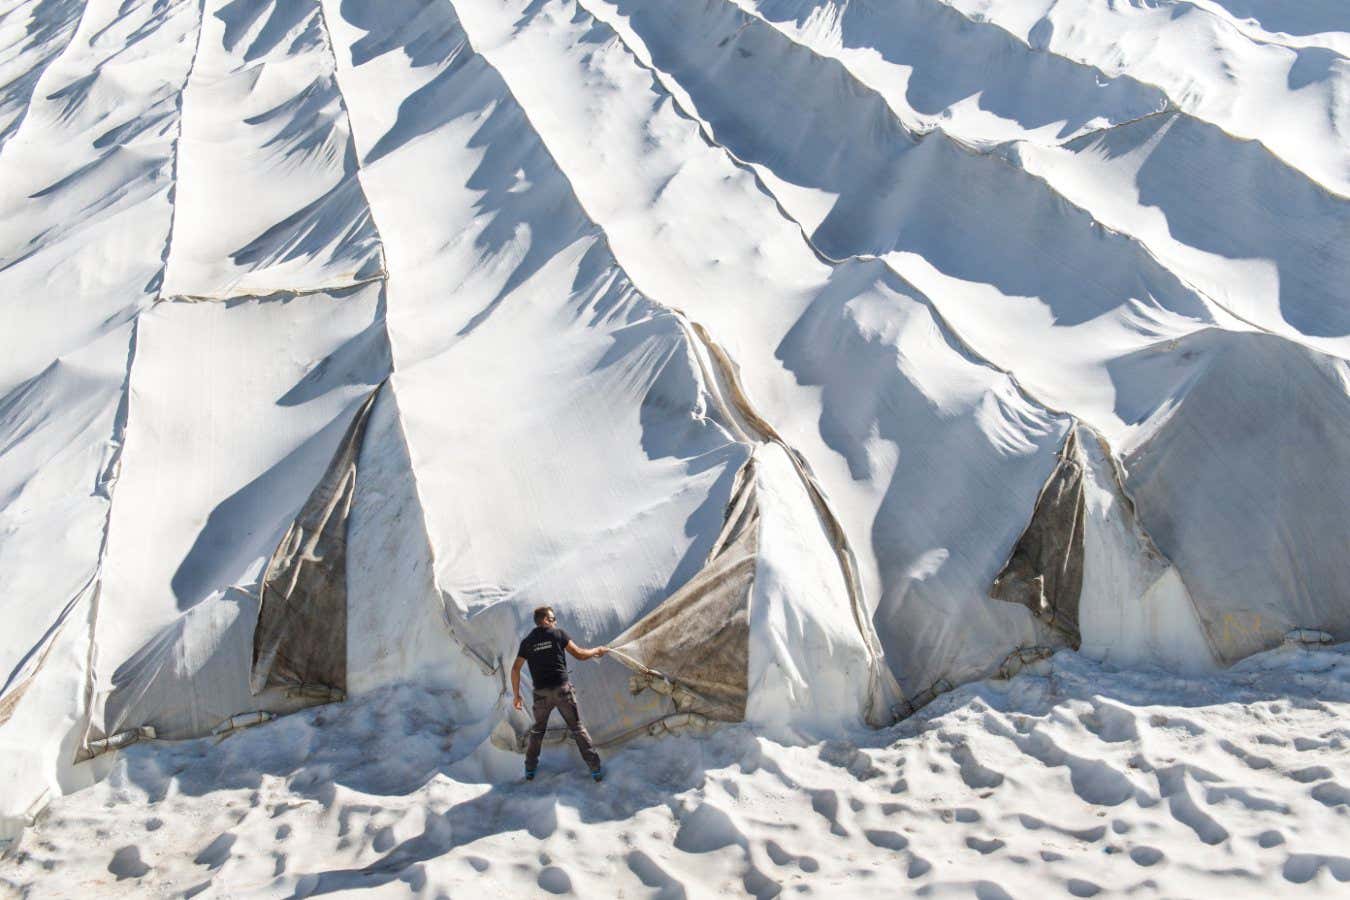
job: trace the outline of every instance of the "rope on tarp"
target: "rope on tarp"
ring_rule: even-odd
[[[628,667],[648,676],[657,677],[674,684],[673,680],[656,670],[649,667],[627,654],[613,648],[609,648],[606,654],[613,655],[622,661]]]
[[[630,680],[630,691],[635,695],[648,688],[670,698],[683,713],[686,704],[691,700],[705,703],[709,702],[697,692],[678,680],[646,665],[625,653],[610,648],[607,652],[616,656],[623,664],[639,673]]]
[[[277,714],[269,711],[254,711],[234,715],[224,720],[212,729],[211,735],[222,738],[240,730],[253,727],[272,721],[277,718]]]

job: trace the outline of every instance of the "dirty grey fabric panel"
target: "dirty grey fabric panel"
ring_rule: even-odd
[[[694,712],[714,720],[734,722],[744,719],[748,691],[749,597],[755,573],[759,539],[759,512],[756,496],[754,460],[742,467],[723,528],[703,569],[662,604],[610,643],[618,660],[636,669],[635,686],[645,685],[671,696],[680,712]],[[634,667],[625,656],[646,668]]]
[[[1066,637],[1073,648],[1077,649],[1081,642],[1078,613],[1083,581],[1085,500],[1084,491],[1084,469],[1078,446],[1078,429],[1070,429],[1059,455],[1059,461],[1039,495],[1031,521],[1019,539],[1008,561],[995,579],[990,594],[993,599],[1025,605],[1043,623]]]
[[[346,550],[348,516],[355,487],[357,462],[369,414],[384,384],[380,385],[365,400],[352,421],[329,466],[273,554],[262,579],[257,624],[254,632],[250,688],[255,695],[270,686],[321,686],[345,692],[347,669],[347,631]]]

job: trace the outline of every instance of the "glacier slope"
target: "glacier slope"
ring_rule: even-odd
[[[989,598],[1070,433],[1096,433],[1080,634],[1083,653],[1128,664],[1202,670],[1276,645],[1291,628],[1350,634],[1344,566],[1347,280],[1350,219],[1343,183],[1344,57],[1334,12],[1312,10],[1285,35],[1262,4],[1215,0],[1083,14],[1068,27],[1033,3],[525,0],[209,0],[198,2],[13,3],[4,20],[26,35],[0,49],[0,111],[12,119],[0,140],[0,323],[15,339],[0,374],[0,588],[16,623],[0,647],[0,744],[5,747],[3,833],[113,765],[99,741],[200,736],[242,714],[291,710],[303,697],[248,694],[249,645],[262,571],[362,401],[379,391],[353,489],[348,547],[348,690],[354,699],[410,680],[455,692],[456,739],[467,753],[502,716],[502,670],[534,604],[554,601],[581,643],[608,641],[689,581],[705,562],[746,459],[764,462],[765,521],[750,656],[753,720],[780,737],[852,727],[898,682],[911,711],[955,684],[993,674],[1062,641],[1025,607]],[[618,666],[577,673],[590,696],[614,696],[614,731],[635,725]]]

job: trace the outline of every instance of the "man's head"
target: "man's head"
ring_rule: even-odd
[[[551,626],[556,623],[556,618],[553,608],[549,606],[542,606],[534,610],[533,616],[536,626],[545,627]]]

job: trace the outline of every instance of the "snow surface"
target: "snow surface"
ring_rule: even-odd
[[[1350,880],[1344,651],[1279,646],[1350,640],[1350,5],[1327,0],[0,0],[0,755],[0,829],[7,885],[25,893],[148,892],[285,893],[372,886],[435,892],[470,877],[502,890],[700,894],[806,888],[1021,896],[1043,890],[1271,896],[1298,884],[1330,891]],[[759,526],[749,616],[747,724],[614,750],[611,779],[597,794],[557,749],[540,784],[514,785],[519,758],[501,749],[506,670],[534,605],[552,603],[579,644],[603,644],[639,621],[704,569],[748,460],[755,462]],[[264,569],[363,403],[374,397],[346,519],[347,705],[323,706],[216,742],[191,739],[309,702],[279,690],[248,690]],[[1085,472],[1076,637],[989,595],[1073,434]],[[627,669],[609,660],[576,673],[596,733],[629,732],[674,701],[630,696]],[[919,710],[917,718],[871,733],[864,720]],[[996,682],[1024,664],[1054,671]]]
[[[467,889],[484,896],[896,895],[1006,897],[1061,896],[1212,896],[1217,885],[1230,897],[1344,895],[1350,880],[1345,832],[1350,800],[1350,644],[1324,650],[1276,649],[1209,677],[1175,677],[1159,670],[1115,670],[1067,651],[1012,679],[963,686],[890,730],[844,730],[829,741],[783,744],[737,725],[704,737],[671,737],[628,745],[606,759],[606,781],[593,785],[571,748],[547,751],[535,783],[518,779],[519,757],[481,745],[458,727],[463,699],[452,691],[399,686],[350,703],[311,710],[225,738],[131,747],[99,786],[55,802],[0,867],[0,884],[38,896],[317,896],[358,891],[377,896],[453,896]]]

